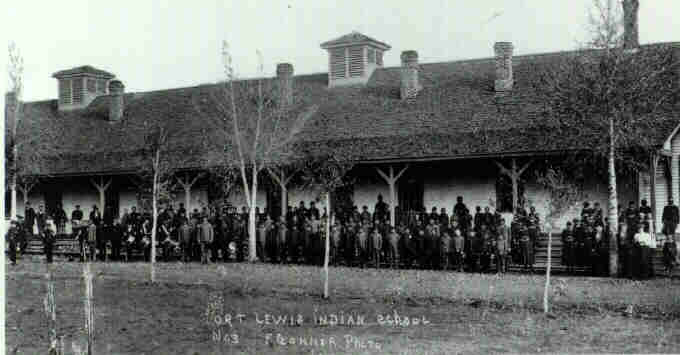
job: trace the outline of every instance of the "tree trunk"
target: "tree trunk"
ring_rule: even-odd
[[[390,181],[389,183],[390,197],[390,225],[393,227],[397,226],[396,225],[395,206],[396,200],[396,194],[395,181]]]
[[[615,151],[614,128],[614,124],[613,117],[610,117],[609,122],[610,145],[609,149],[608,166],[608,204],[609,236],[609,276],[616,276],[618,273],[618,241],[617,237],[618,229],[618,206],[617,187],[615,161]]]
[[[551,259],[552,235],[552,226],[548,230],[548,243],[547,256],[546,277],[544,289],[543,302],[544,313],[549,313],[549,292],[550,286],[551,264],[552,260]]]
[[[85,291],[84,304],[86,320],[87,344],[87,355],[93,355],[94,339],[95,332],[94,325],[94,318],[93,289],[93,275],[91,269],[91,263],[86,261],[83,272],[85,287]]]
[[[331,196],[330,192],[326,192],[326,207],[328,212],[326,221],[325,230],[325,236],[324,267],[324,286],[323,297],[328,300],[329,297],[329,263],[330,251],[329,253],[330,245],[330,232],[331,200]]]
[[[256,218],[255,209],[257,201],[257,172],[253,169],[251,200],[249,213],[248,230],[248,237],[249,255],[248,259],[251,263],[257,260],[256,247]]]
[[[281,198],[282,202],[281,209],[281,214],[285,219],[287,216],[287,188],[283,182],[280,184],[281,188]]]
[[[45,300],[45,309],[48,320],[48,337],[50,344],[48,353],[59,353],[59,348],[57,336],[56,304],[55,303],[55,293],[54,280],[53,280],[50,268],[50,264],[46,264],[47,269],[46,274],[47,293]]]
[[[150,270],[151,282],[154,283],[155,281],[155,273],[156,251],[156,240],[157,224],[158,214],[157,201],[158,189],[157,182],[158,178],[157,173],[154,173],[153,181],[152,202],[152,220],[151,243],[151,253]]]
[[[189,216],[189,211],[191,211],[190,205],[191,197],[191,185],[188,185],[184,187],[185,191],[185,208],[187,212],[187,219]]]
[[[512,171],[511,169],[512,175],[509,177],[511,178],[512,188],[512,204],[513,212],[512,210],[513,217],[514,217],[518,207],[518,180],[517,171],[516,160],[514,157],[512,160]]]
[[[17,164],[18,148],[15,142],[13,149],[13,170],[12,177],[10,183],[11,196],[10,213],[10,220],[17,220],[17,209],[16,205],[17,201],[17,191],[16,193],[17,185]],[[14,134],[16,137],[16,132]],[[2,217],[4,218],[4,214]]]
[[[104,188],[100,188],[99,191],[99,200],[100,210],[103,217],[104,212],[106,211],[105,208],[105,190]]]
[[[15,220],[17,219],[17,180],[16,173],[12,176],[10,184],[11,195],[10,214],[10,219],[14,221]]]

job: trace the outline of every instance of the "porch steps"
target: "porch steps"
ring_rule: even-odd
[[[552,234],[551,257],[551,270],[557,273],[566,272],[566,267],[561,263],[562,251],[562,242],[560,234]],[[535,252],[535,257],[534,270],[545,272],[547,265],[547,254],[548,234],[541,234],[537,240],[537,244]],[[661,246],[654,251],[652,260],[656,276],[665,276],[663,261],[663,249]],[[588,268],[582,267],[578,267],[574,269],[576,274],[584,274],[589,272]],[[521,272],[522,270],[521,265],[510,264],[509,270]],[[672,277],[680,277],[680,264],[674,268]]]

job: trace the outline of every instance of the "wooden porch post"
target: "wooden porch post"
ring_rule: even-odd
[[[396,183],[406,170],[407,170],[409,166],[408,164],[398,172],[396,176],[394,174],[394,169],[392,165],[389,166],[389,175],[384,172],[379,168],[375,168],[378,173],[387,183],[389,187],[390,199],[390,225],[394,227],[396,222],[395,210],[396,196]]]
[[[650,205],[652,213],[651,218],[650,228],[650,232],[653,238],[656,238],[656,214],[657,216],[656,210],[657,206],[656,205],[658,201],[656,201],[656,175],[658,166],[659,156],[653,153],[650,158],[651,159],[650,186]]]
[[[517,169],[517,165],[516,158],[512,158],[511,163],[511,169],[507,169],[503,164],[498,161],[493,161],[499,168],[502,174],[506,175],[511,179],[512,187],[512,204],[513,212],[512,210],[513,218],[518,206],[518,187],[519,179],[526,169],[533,163],[533,159],[524,164],[521,168]]]
[[[193,179],[190,179],[189,174],[185,174],[185,176],[182,180],[178,177],[176,178],[179,184],[183,187],[185,194],[185,208],[187,211],[191,211],[190,205],[191,197],[191,188],[201,176],[201,174],[197,174]]]
[[[285,219],[287,216],[287,185],[290,181],[294,174],[287,175],[284,169],[282,168],[275,174],[271,169],[267,168],[267,171],[271,177],[275,180],[281,189],[281,197],[282,201],[281,210],[281,214]]]
[[[102,213],[102,217],[105,210],[105,193],[106,191],[109,187],[113,179],[109,179],[105,184],[103,175],[98,182],[93,179],[92,178],[91,182],[96,189],[97,189],[99,193],[100,211]]]

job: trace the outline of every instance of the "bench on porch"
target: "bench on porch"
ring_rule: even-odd
[[[56,238],[53,250],[53,255],[70,256],[76,256],[80,255],[79,246],[78,240],[69,237],[65,235],[61,235]],[[28,240],[26,249],[25,254],[35,255],[44,254],[43,241],[36,238],[32,238]]]

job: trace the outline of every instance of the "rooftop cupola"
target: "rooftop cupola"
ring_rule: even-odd
[[[383,53],[391,48],[390,46],[360,33],[355,31],[351,33],[329,41],[322,43],[321,48],[328,51],[329,63],[328,73],[329,87],[352,85],[364,85],[369,79],[375,69],[383,66]]]
[[[114,77],[114,75],[105,71],[86,65],[54,73],[52,76],[58,80],[58,105],[60,111],[78,109],[86,107],[97,97],[108,94],[108,81]]]

